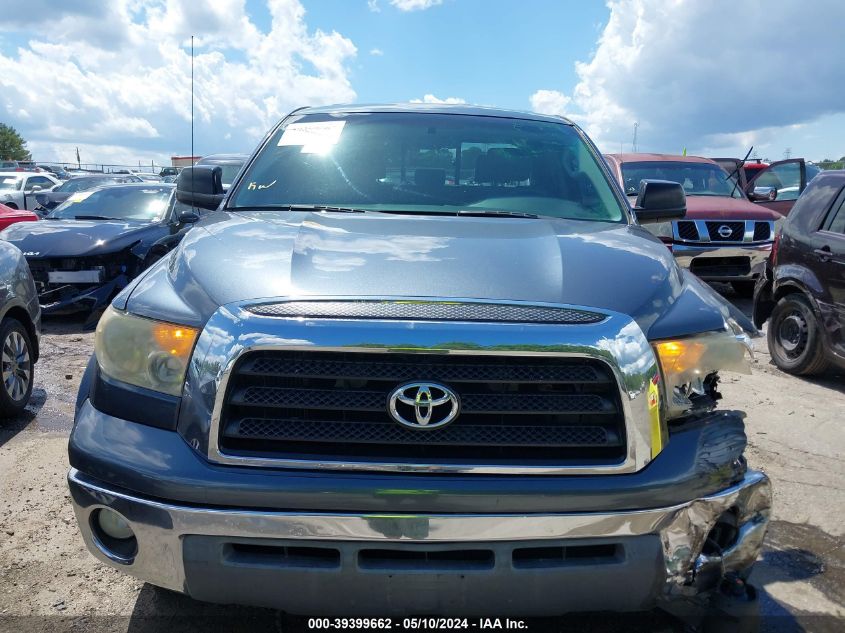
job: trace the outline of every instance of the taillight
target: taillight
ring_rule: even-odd
[[[781,236],[781,231],[778,231],[775,235],[772,245],[771,253],[770,257],[771,265],[774,266],[776,265],[777,254],[779,243]]]

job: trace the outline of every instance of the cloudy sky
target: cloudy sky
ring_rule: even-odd
[[[583,126],[604,151],[630,150],[636,121],[639,150],[743,156],[751,144],[759,156],[780,160],[786,151],[816,160],[845,156],[845,48],[842,44],[845,4],[842,0],[636,0],[565,2],[554,0],[71,0],[4,0],[0,32],[0,121],[19,129],[37,161],[73,161],[78,146],[84,162],[169,162],[169,156],[190,153],[190,36],[195,34],[195,152],[250,151],[273,123],[296,106],[339,102],[454,101],[564,114]]]

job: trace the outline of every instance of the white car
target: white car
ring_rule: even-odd
[[[15,209],[25,209],[32,210],[36,207],[35,192],[50,189],[62,182],[49,174],[36,172],[0,171],[0,202],[6,206]]]

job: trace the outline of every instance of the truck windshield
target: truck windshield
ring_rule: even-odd
[[[640,181],[644,179],[668,180],[682,185],[687,195],[700,195],[742,198],[743,194],[739,188],[735,186],[735,181],[729,178],[729,174],[716,164],[706,163],[657,161],[623,163],[621,167],[623,176],[625,193],[629,195],[636,195],[639,190]]]
[[[278,129],[241,178],[227,208],[232,209],[255,209],[310,205],[393,212],[443,214],[499,212],[518,213],[574,219],[615,222],[626,221],[625,214],[593,152],[573,127],[565,123],[483,116],[419,113],[358,113],[339,116],[320,114],[292,117]]]

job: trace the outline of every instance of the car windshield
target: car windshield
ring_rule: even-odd
[[[666,180],[682,184],[686,195],[719,196],[741,198],[743,194],[726,172],[717,164],[673,161],[624,162],[621,167],[626,195],[636,195],[639,190],[640,180],[647,179]]]
[[[12,176],[0,176],[0,190],[21,190],[22,180],[20,177]]]
[[[529,214],[574,219],[619,222],[627,220],[620,201],[615,197],[594,152],[571,125],[556,122],[484,116],[418,113],[382,113],[370,114],[291,116],[286,125],[275,132],[241,179],[227,208],[248,209],[311,205],[406,213],[445,214],[470,213]]]
[[[71,193],[78,191],[83,191],[107,184],[110,184],[120,182],[116,179],[102,178],[78,178],[74,179],[71,179],[62,184],[53,191]]]
[[[50,219],[73,219],[83,217],[94,219],[112,219],[154,222],[163,219],[167,207],[168,199],[172,191],[172,186],[111,186],[98,189],[74,193],[46,217]]]

